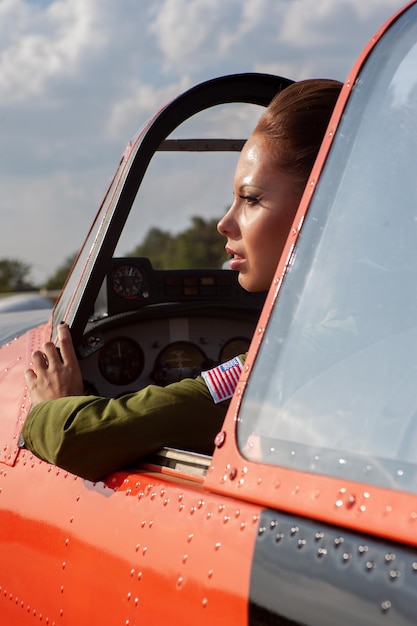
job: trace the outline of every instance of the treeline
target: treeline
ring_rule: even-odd
[[[216,226],[219,218],[206,219],[195,216],[191,218],[191,226],[185,230],[175,235],[159,228],[151,228],[142,242],[125,256],[141,256],[150,258],[154,269],[185,268],[219,268],[226,259],[225,248],[225,239],[217,233]],[[61,288],[72,266],[76,255],[74,254],[67,258],[43,284],[35,286],[30,280],[30,265],[15,259],[0,259],[0,292],[27,291],[38,289],[56,290]]]

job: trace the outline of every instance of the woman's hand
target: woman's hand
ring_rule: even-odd
[[[45,343],[42,347],[42,351],[35,351],[32,355],[32,369],[28,369],[25,374],[26,381],[31,397],[33,405],[43,401],[83,394],[83,381],[69,330],[67,324],[59,324],[58,329],[58,336],[60,344],[60,355],[52,342]]]

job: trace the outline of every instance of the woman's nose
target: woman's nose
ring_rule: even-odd
[[[231,235],[236,232],[237,228],[236,221],[233,216],[233,204],[227,212],[219,221],[217,225],[217,229],[219,233],[226,237]]]

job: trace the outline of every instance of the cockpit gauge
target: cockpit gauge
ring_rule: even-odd
[[[139,297],[143,293],[144,285],[144,274],[140,268],[132,264],[124,264],[117,267],[114,271],[112,285],[113,291],[119,296],[127,300],[133,300]]]
[[[205,354],[202,350],[192,343],[187,341],[178,341],[172,343],[164,348],[159,354],[156,359],[152,376],[153,380],[158,384],[162,386],[170,383],[179,381],[185,378],[198,376],[207,362],[207,358]]]
[[[139,345],[132,339],[125,337],[116,337],[107,341],[101,349],[98,355],[98,365],[101,373],[104,379],[111,384],[120,386],[130,384],[138,378],[143,371],[144,363],[144,357],[143,352]]]
[[[219,362],[222,363],[227,361],[238,355],[246,353],[248,351],[251,339],[244,337],[234,337],[227,341],[222,347],[219,354]]]

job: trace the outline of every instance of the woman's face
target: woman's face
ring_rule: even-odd
[[[218,231],[227,238],[225,249],[231,257],[230,268],[239,272],[239,283],[249,292],[268,290],[270,286],[283,248],[302,194],[290,177],[272,165],[271,149],[267,140],[261,134],[252,134],[241,151],[234,177],[234,201],[227,213],[218,223]]]

